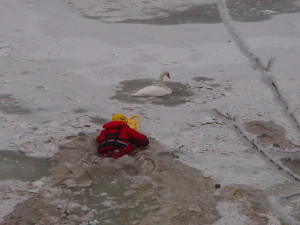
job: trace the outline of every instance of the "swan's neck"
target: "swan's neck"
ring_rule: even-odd
[[[163,81],[164,76],[165,75],[161,74],[158,80],[158,86],[162,87],[166,87]]]
[[[158,86],[163,88],[170,92],[171,94],[172,92],[172,90],[164,84],[163,80],[164,76],[165,75],[161,74],[158,80]]]

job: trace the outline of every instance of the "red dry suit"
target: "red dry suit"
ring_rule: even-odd
[[[113,121],[103,125],[103,129],[99,135],[96,140],[99,144],[98,149],[99,154],[103,157],[107,157],[118,158],[133,151],[133,147],[132,144],[139,146],[146,146],[150,143],[146,136],[131,128],[123,121]]]

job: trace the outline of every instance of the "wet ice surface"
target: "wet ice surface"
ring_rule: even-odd
[[[251,186],[218,184],[209,177],[202,176],[200,172],[173,160],[172,153],[153,140],[151,146],[134,152],[133,156],[126,156],[117,160],[106,158],[100,158],[95,152],[96,146],[93,141],[97,133],[85,134],[81,133],[72,137],[67,137],[70,142],[62,147],[55,157],[57,162],[51,170],[51,179],[44,179],[39,191],[34,190],[35,195],[16,206],[14,212],[6,216],[3,224],[26,224],[30,223],[71,224],[105,224],[110,225],[123,223],[130,224],[159,224],[164,225],[199,224],[227,224],[232,220],[225,211],[230,211],[230,215],[239,218],[240,224],[248,221],[252,224],[272,224],[280,222],[269,212],[266,198],[267,194],[277,194],[282,187],[278,186],[265,191],[256,189]],[[297,208],[297,197],[289,201],[282,202],[283,206],[288,205],[292,211]],[[294,211],[295,219],[299,214]]]
[[[40,179],[45,176],[49,176],[50,174],[49,170],[55,163],[49,159],[44,158],[30,157],[27,156],[23,153],[11,151],[6,151],[0,150],[0,180],[8,180],[15,179],[23,181],[28,181],[32,182]]]
[[[10,94],[0,94],[0,111],[10,114],[28,114],[30,113],[30,109],[25,107],[25,103],[21,104],[20,105],[19,101]]]
[[[294,173],[300,176],[300,159],[288,158],[283,158],[282,160],[283,164],[290,168]]]
[[[211,224],[219,219],[219,215],[216,209],[215,182],[208,177],[204,177],[196,170],[174,161],[169,152],[164,150],[163,146],[151,139],[151,147],[139,149],[131,156],[125,156],[117,160],[106,158],[101,158],[95,154],[96,146],[93,141],[97,134],[91,134],[80,134],[69,138],[70,142],[54,157],[58,162],[51,170],[51,179],[44,180],[45,183],[39,192],[26,201],[16,206],[15,211],[5,217],[4,224],[32,223],[69,224],[91,223],[112,225],[117,224],[163,224],[167,225],[191,223]],[[228,196],[232,195],[232,190],[223,190]]]
[[[165,85],[172,89],[172,94],[170,95],[159,97],[136,97],[131,95],[140,89],[146,86],[152,85],[156,85],[157,81],[149,79],[135,79],[137,80],[122,81],[117,88],[116,94],[110,98],[131,103],[139,103],[148,104],[148,103],[160,105],[170,106],[174,106],[185,103],[190,101],[190,100],[193,95],[192,91],[190,89],[189,85],[177,82],[173,82],[165,81]]]

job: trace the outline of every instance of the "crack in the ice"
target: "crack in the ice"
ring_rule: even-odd
[[[300,193],[296,193],[289,196],[280,196],[282,197],[270,196],[269,195],[268,200],[270,204],[273,209],[286,224],[295,225],[300,225],[300,223],[297,221],[291,216],[286,212],[285,212],[284,208],[280,205],[279,201],[283,199],[290,198],[295,196],[300,195]]]
[[[288,168],[282,164],[278,162],[275,161],[266,151],[258,146],[255,142],[255,140],[251,140],[242,129],[241,127],[236,124],[236,117],[231,116],[228,112],[225,114],[214,108],[214,112],[219,116],[230,122],[235,129],[248,143],[251,146],[266,158],[275,166],[280,170],[284,172],[287,175],[295,180],[295,181],[300,182],[300,177],[295,174]],[[276,197],[277,196],[270,196],[269,195],[268,200],[271,206],[275,211],[279,217],[287,223],[293,225],[300,225],[300,223],[287,213],[280,204],[279,201],[285,199],[289,199],[293,197],[299,196],[300,194],[298,191],[297,193],[293,193],[288,195]],[[290,153],[292,152],[287,152]]]
[[[236,122],[236,118],[231,116],[230,114],[224,114],[219,111],[220,110],[215,109],[214,110],[217,114],[218,115],[230,122],[235,129],[248,143],[249,144],[262,155],[270,161],[268,162],[270,162],[280,170],[282,171],[290,177],[294,179],[295,181],[300,182],[300,177],[295,174],[288,168],[280,163],[275,161],[266,151],[258,146],[255,142],[255,140],[251,140],[242,129]]]
[[[271,70],[274,60],[275,59],[271,58],[266,67],[260,58],[256,56],[246,44],[232,24],[232,19],[230,18],[229,11],[226,5],[226,0],[219,0],[218,6],[219,10],[220,16],[229,33],[242,53],[249,59],[252,64],[254,69],[258,69],[262,76],[262,80],[272,91],[276,100],[282,108],[285,115],[290,121],[293,127],[300,132],[300,124],[293,112],[290,110],[289,103],[283,96],[271,72]],[[271,162],[275,166],[297,182],[300,182],[300,177],[294,174],[291,170],[280,163],[275,161],[266,151],[258,146],[255,142],[255,140],[251,140],[241,128],[236,124],[236,119],[228,114],[224,114],[218,111],[219,110],[214,110],[217,114],[230,122],[233,126],[246,141],[256,150]],[[289,195],[277,197],[273,196],[269,196],[268,200],[272,207],[280,218],[289,224],[300,225],[300,223],[287,213],[280,204],[279,201],[283,199],[287,199],[298,196],[300,195],[300,193],[294,193]],[[286,152],[283,154],[299,153],[299,148],[296,152]],[[283,153],[281,150],[275,150],[278,152]]]
[[[230,18],[229,11],[226,5],[226,0],[219,0],[218,6],[219,10],[220,16],[229,33],[235,42],[237,46],[241,51],[252,63],[254,68],[259,70],[261,72],[263,80],[266,84],[270,88],[283,109],[286,115],[290,120],[293,126],[297,128],[298,132],[300,132],[300,124],[295,115],[291,111],[287,100],[283,96],[280,91],[272,75],[271,70],[274,60],[274,58],[271,58],[265,67],[262,60],[253,53],[246,43],[241,37],[237,31],[232,24],[232,19]]]

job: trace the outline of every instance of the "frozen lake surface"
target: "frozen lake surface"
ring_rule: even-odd
[[[299,100],[300,17],[298,1],[247,1],[213,1],[179,0],[152,1],[52,0],[13,0],[0,3],[0,19],[7,22],[0,24],[0,89],[1,193],[0,216],[3,223],[16,224],[18,216],[29,222],[60,224],[80,223],[85,224],[113,224],[128,218],[128,224],[193,224],[201,218],[205,224],[299,224],[299,176],[300,114]],[[110,120],[112,114],[117,112],[141,116],[140,130],[152,139],[149,149],[119,161],[101,161],[93,152],[96,147],[93,142],[102,125]],[[144,86],[155,83],[162,70],[168,70],[172,78],[165,83],[174,91],[172,95],[159,98],[137,98],[130,95]],[[32,203],[38,199],[40,208],[47,216],[37,213]],[[131,213],[140,206],[146,208],[136,215]],[[178,192],[171,196],[167,190],[177,187]],[[102,176],[97,171],[115,170]],[[211,211],[205,211],[205,204],[210,204]],[[166,164],[171,161],[176,173]],[[140,202],[131,191],[144,200]],[[136,187],[134,179],[141,179]],[[179,173],[182,179],[173,179]],[[193,193],[192,198],[188,198],[188,192]],[[86,199],[97,199],[93,203]],[[160,190],[157,195],[153,190]],[[102,184],[97,178],[101,176]]]

